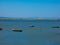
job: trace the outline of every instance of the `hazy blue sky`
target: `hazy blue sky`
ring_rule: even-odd
[[[0,17],[33,17],[37,18],[35,17],[46,18],[50,18],[48,17],[52,18],[55,17],[53,18],[57,18],[60,17],[60,0],[0,0]]]

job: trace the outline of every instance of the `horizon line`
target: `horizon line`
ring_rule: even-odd
[[[60,20],[60,18],[19,18],[7,17],[0,17],[0,20]]]

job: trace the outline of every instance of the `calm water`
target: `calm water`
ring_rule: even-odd
[[[0,30],[0,45],[60,45],[60,20],[0,20],[0,28],[2,28],[2,30]],[[15,32],[13,31],[14,29],[19,30],[24,30],[21,32]],[[54,28],[51,27],[56,27]],[[58,27],[57,28],[57,26],[58,26]]]

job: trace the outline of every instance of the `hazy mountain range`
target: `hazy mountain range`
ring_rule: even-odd
[[[9,17],[0,17],[0,20],[3,20],[1,19],[6,20],[4,19],[11,20],[60,20],[60,18],[21,18]]]

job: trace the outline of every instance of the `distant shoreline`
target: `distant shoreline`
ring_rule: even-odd
[[[0,18],[0,20],[60,20],[60,18]]]

